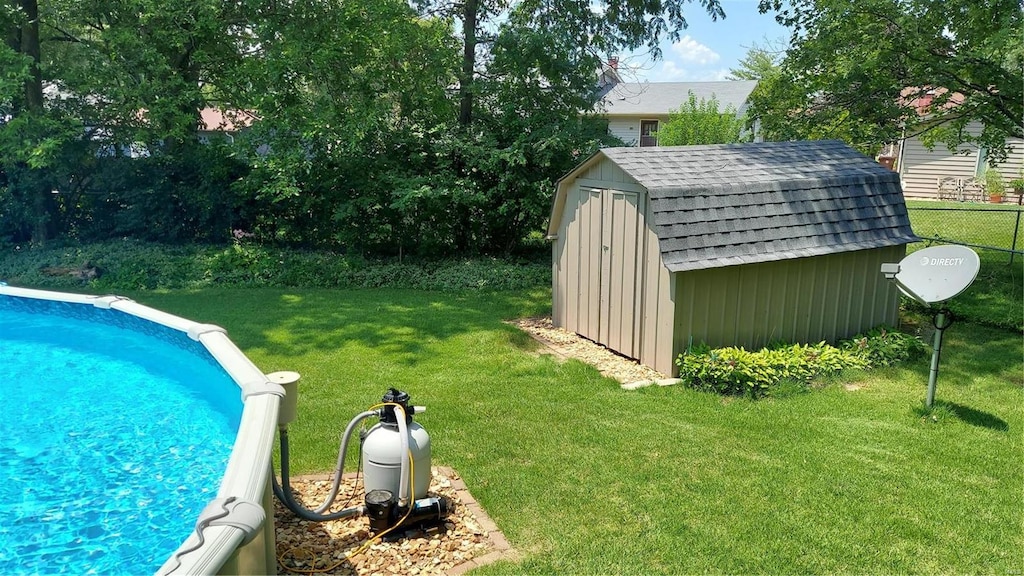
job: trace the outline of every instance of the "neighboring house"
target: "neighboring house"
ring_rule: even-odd
[[[201,142],[208,143],[212,137],[223,137],[229,142],[233,142],[235,135],[252,126],[257,117],[251,112],[242,110],[225,111],[217,108],[207,107],[200,110],[200,125],[197,132],[198,137]]]
[[[964,145],[958,153],[951,152],[945,144],[939,142],[930,151],[919,136],[908,136],[899,141],[896,165],[906,198],[931,199],[957,199],[984,200],[980,187],[970,185],[976,179],[980,180],[988,164],[986,150],[975,145]],[[1006,161],[996,166],[1006,181],[1018,177],[1024,169],[1024,140],[1011,138],[1006,140],[1013,148]],[[932,102],[933,90],[909,101],[921,115],[926,115]],[[968,132],[979,135],[983,126],[979,123],[968,124]],[[946,106],[952,107],[957,105],[963,100],[955,95]]]
[[[958,199],[956,187],[967,188],[967,200],[984,200],[979,191],[971,192],[971,181],[980,180],[988,165],[986,150],[973,145],[964,147],[961,153],[952,153],[944,143],[938,143],[930,151],[919,137],[910,137],[900,141],[897,165],[905,195],[908,199],[939,199],[940,191],[943,199]],[[1024,168],[1024,139],[1006,139],[1013,149],[1005,161],[995,167],[1007,182],[1019,176]],[[980,133],[981,124],[971,124],[968,128],[971,132]]]
[[[896,287],[880,274],[881,263],[901,261],[907,244],[917,240],[910,225],[897,174],[837,140],[700,146],[602,149],[558,181],[547,234],[553,242],[553,323],[665,373],[676,374],[675,358],[691,344],[760,348],[773,341],[810,342],[847,338],[881,324],[897,325],[899,297]]]
[[[688,101],[691,91],[698,101],[716,98],[721,112],[731,105],[740,116],[747,112],[749,95],[757,85],[757,81],[683,82],[622,82],[616,71],[616,64],[613,59],[611,66],[605,68],[598,80],[600,99],[595,108],[596,113],[608,119],[608,131],[628,145],[644,147],[657,145],[657,132],[662,124],[668,121],[670,112],[678,109]]]

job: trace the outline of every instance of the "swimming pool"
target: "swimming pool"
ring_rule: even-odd
[[[174,317],[123,298],[73,295],[0,286],[0,402],[5,412],[0,433],[0,573],[270,573],[274,571],[272,510],[268,485],[269,459],[282,389],[268,380],[229,340],[222,329]]]

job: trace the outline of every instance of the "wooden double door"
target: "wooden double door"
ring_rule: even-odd
[[[575,331],[628,357],[636,358],[640,356],[641,285],[643,258],[643,195],[634,192],[581,188],[579,209],[580,225]]]

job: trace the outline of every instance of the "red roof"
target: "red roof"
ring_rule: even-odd
[[[217,131],[234,132],[244,128],[250,127],[255,121],[256,117],[251,111],[239,110],[230,110],[226,111],[216,108],[208,107],[201,110],[201,121],[200,130],[205,131]]]
[[[945,88],[917,87],[906,87],[901,92],[901,103],[905,104],[914,108],[919,116],[926,116],[936,111],[933,108],[933,101],[938,97],[943,97],[950,92]],[[965,96],[958,92],[949,95],[947,100],[942,104],[942,110],[949,110],[961,104],[965,101]]]

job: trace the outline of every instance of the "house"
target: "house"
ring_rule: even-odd
[[[987,150],[974,145],[963,146],[959,153],[951,152],[945,144],[939,143],[929,150],[919,136],[909,136],[900,141],[896,165],[906,197],[910,199],[936,199],[981,201],[985,199],[978,185],[972,190],[972,182],[980,181],[988,166]],[[1007,143],[1013,148],[1006,160],[995,166],[1007,183],[1024,172],[1024,139],[1007,138]],[[968,130],[976,134],[981,132],[981,125],[977,123],[968,124]]]
[[[670,112],[678,109],[689,100],[689,93],[693,93],[697,100],[716,98],[722,111],[731,106],[741,115],[747,112],[749,96],[757,85],[757,81],[681,82],[622,82],[616,71],[617,63],[613,59],[612,66],[606,67],[599,77],[599,99],[595,108],[596,113],[608,120],[608,132],[629,145],[645,147],[657,145],[657,133],[662,123],[668,122]]]
[[[930,150],[924,143],[921,137],[915,134],[906,135],[899,143],[896,162],[905,196],[909,199],[928,199],[983,200],[984,196],[979,186],[971,183],[980,180],[988,165],[987,151],[975,145],[965,145],[957,152],[951,152],[945,144],[939,142]],[[1024,140],[1017,138],[1008,138],[1007,142],[1013,149],[1005,161],[995,167],[1007,181],[1020,176],[1024,170]],[[933,99],[942,94],[943,89],[921,90],[908,88],[903,91],[905,101],[916,110],[919,116],[927,116],[931,111]],[[952,93],[943,108],[952,108],[962,103],[964,99],[962,95]],[[982,132],[982,124],[975,122],[967,126],[968,132],[976,135]]]
[[[200,118],[197,136],[201,142],[208,143],[214,138],[223,138],[230,142],[234,142],[234,136],[240,132],[251,127],[257,119],[253,112],[244,110],[230,110],[226,111],[215,107],[205,107],[200,110]]]
[[[881,263],[901,261],[907,244],[917,240],[910,227],[898,175],[836,140],[699,146],[609,148],[601,150],[558,181],[547,232],[553,243],[553,323],[667,374],[678,373],[674,361],[690,344],[759,348],[773,341],[807,342],[836,341],[884,324],[897,324],[899,292],[880,272]]]

